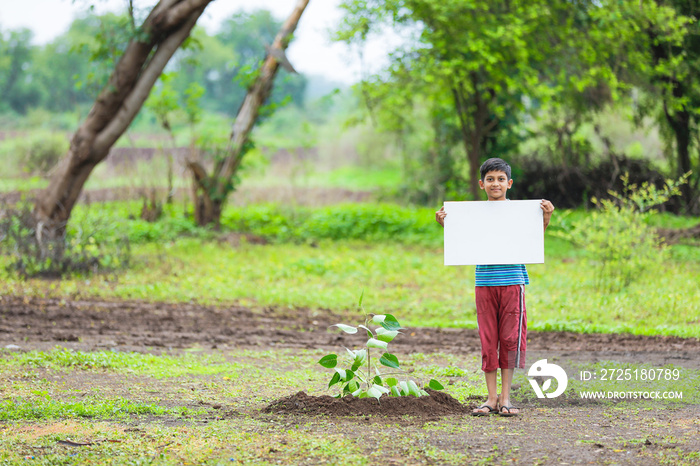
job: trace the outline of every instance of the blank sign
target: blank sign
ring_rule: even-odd
[[[540,206],[541,200],[522,200],[518,201],[487,201],[445,202],[444,207],[447,214],[444,225],[444,265],[452,265],[523,264],[544,263],[544,243],[543,212]]]

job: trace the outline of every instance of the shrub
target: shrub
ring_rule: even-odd
[[[41,235],[29,204],[0,209],[0,252],[14,257],[8,268],[26,277],[33,276],[59,276],[71,273],[92,273],[109,271],[128,266],[131,254],[128,239],[119,232],[112,223],[100,217],[87,217],[81,221],[74,218],[68,227],[62,226],[47,238]]]
[[[665,178],[662,174],[653,168],[648,160],[626,158],[622,156],[613,156],[613,159],[583,166],[569,166],[558,164],[532,157],[520,158],[512,164],[514,184],[509,195],[514,199],[530,199],[545,198],[551,201],[558,208],[575,208],[580,206],[591,207],[595,205],[592,200],[611,199],[610,191],[619,191],[625,189],[620,175],[626,173],[628,182],[640,185],[644,183],[652,184],[659,189],[663,189]],[[667,204],[662,208],[673,211],[678,211],[681,205],[675,201]]]
[[[646,271],[665,260],[668,256],[667,246],[649,223],[649,217],[655,214],[654,207],[666,202],[672,197],[680,193],[679,186],[687,180],[687,176],[675,182],[667,180],[661,190],[651,183],[644,183],[640,186],[630,183],[629,177],[626,173],[620,178],[623,188],[623,192],[609,191],[610,199],[591,199],[600,208],[581,220],[574,223],[569,231],[552,233],[569,240],[585,249],[597,271],[596,283],[599,288],[605,291],[618,291],[626,287]]]
[[[17,149],[23,156],[23,167],[26,172],[36,175],[46,175],[58,162],[63,155],[67,152],[69,145],[67,138],[63,134],[55,133],[39,133],[26,140],[17,145]]]
[[[230,229],[261,236],[271,240],[283,242],[288,241],[311,242],[326,239],[334,240],[355,239],[370,241],[391,241],[432,246],[442,245],[442,232],[434,221],[434,209],[420,208],[408,208],[387,204],[345,204],[319,208],[285,208],[273,205],[253,206],[237,209],[228,209],[222,217],[222,225]]]

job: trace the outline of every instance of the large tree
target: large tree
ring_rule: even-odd
[[[157,79],[172,56],[184,41],[211,0],[161,0],[151,11],[140,27],[135,28],[131,39],[116,64],[107,84],[97,97],[90,112],[72,138],[69,151],[56,167],[47,188],[37,196],[34,213],[37,224],[37,235],[41,244],[47,239],[62,236],[73,208],[85,183],[95,166],[105,158],[112,146],[128,127],[138,113]]]
[[[338,38],[349,42],[364,41],[372,31],[380,30],[388,24],[401,31],[408,40],[391,54],[391,67],[364,83],[365,95],[377,97],[375,105],[413,104],[417,95],[424,101],[438,103],[432,113],[443,115],[444,102],[450,101],[469,168],[468,189],[473,198],[478,198],[478,168],[484,158],[495,153],[517,121],[517,115],[526,110],[524,96],[532,100],[547,100],[557,93],[559,83],[566,73],[558,73],[564,68],[555,58],[567,44],[567,34],[571,31],[577,12],[586,2],[554,2],[546,0],[479,0],[467,2],[460,0],[346,0],[342,6],[348,11]],[[393,83],[390,92],[383,92],[382,83]]]
[[[700,158],[698,154],[700,150],[700,25],[697,20],[700,16],[700,3],[696,1],[682,0],[662,0],[639,5],[635,23],[644,35],[642,43],[645,48],[647,60],[641,71],[647,74],[642,86],[652,100],[661,101],[663,120],[672,134],[672,139],[675,150],[675,167],[678,177],[695,170],[691,182],[681,187],[682,196],[689,211],[696,212],[700,211],[700,199],[697,194],[700,183]],[[694,164],[691,152],[695,148],[697,160]],[[654,104],[645,108],[654,110]],[[640,111],[646,107],[640,106]]]

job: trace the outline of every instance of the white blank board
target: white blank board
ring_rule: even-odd
[[[521,200],[517,201],[484,201],[444,202],[446,215],[444,227],[444,265],[452,265],[523,264],[544,263],[544,243],[543,212],[540,206],[541,200]]]

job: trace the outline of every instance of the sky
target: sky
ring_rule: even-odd
[[[343,13],[338,7],[340,0],[310,0],[297,28],[294,41],[290,44],[287,55],[293,65],[300,73],[322,75],[332,81],[349,84],[359,81],[362,75],[380,70],[387,62],[387,51],[398,40],[389,35],[372,40],[363,51],[364,61],[360,61],[358,52],[341,43],[332,43],[329,31],[338,25]],[[45,44],[65,32],[76,15],[87,10],[88,6],[92,4],[98,14],[108,11],[124,11],[127,0],[0,0],[0,27],[4,30],[25,27],[33,31],[35,44]],[[292,12],[297,0],[214,0],[207,8],[198,23],[212,33],[216,32],[221,20],[242,9],[249,11],[261,8],[270,10],[276,18],[282,21]],[[135,0],[135,7],[148,8],[155,4],[156,0]]]

